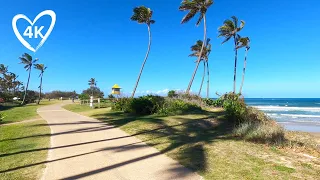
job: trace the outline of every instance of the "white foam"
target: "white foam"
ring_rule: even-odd
[[[279,114],[282,116],[292,117],[295,118],[301,117],[316,118],[320,118],[320,115],[310,115],[296,114]]]
[[[279,106],[252,106],[259,109],[263,111],[303,111],[316,112],[320,112],[320,108],[318,107],[287,107],[281,106],[283,107]]]

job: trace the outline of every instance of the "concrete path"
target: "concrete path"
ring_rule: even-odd
[[[47,121],[51,129],[51,146],[49,153],[45,171],[42,179],[48,180],[55,179],[68,179],[123,180],[175,180],[173,179],[195,180],[202,179],[199,175],[182,166],[178,163],[170,158],[162,154],[154,148],[147,145],[140,140],[127,134],[121,130],[103,123],[97,120],[64,110],[59,104],[54,105],[45,106],[38,109],[38,114]]]

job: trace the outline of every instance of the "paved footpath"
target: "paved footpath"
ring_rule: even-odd
[[[176,180],[174,179],[195,180],[202,179],[200,176],[179,164],[179,163],[164,155],[154,148],[147,145],[140,140],[127,134],[118,128],[113,127],[94,119],[87,117],[65,110],[59,104],[42,107],[38,109],[38,114],[47,121],[51,129],[51,145],[45,170],[42,179],[48,180],[55,179],[74,179],[115,180]]]

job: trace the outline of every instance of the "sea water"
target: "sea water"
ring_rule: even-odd
[[[274,119],[279,123],[283,125],[287,129],[292,130],[296,130],[312,132],[320,132],[320,98],[246,98],[245,101],[247,105],[255,107],[265,112],[269,116]]]

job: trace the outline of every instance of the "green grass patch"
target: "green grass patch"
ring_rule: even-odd
[[[37,121],[26,123],[16,124],[4,126],[0,126],[0,179],[4,180],[19,179],[40,179],[40,178],[45,167],[44,161],[46,160],[47,156],[47,148],[49,147],[50,135],[50,129],[44,120]],[[38,165],[33,165],[37,163],[41,163]]]
[[[245,141],[235,137],[233,131],[234,126],[227,120],[224,111],[208,112],[200,112],[197,114],[190,114],[174,116],[158,116],[154,115],[144,116],[135,116],[119,112],[113,112],[107,109],[103,110],[100,109],[87,111],[82,113],[83,114],[108,123],[117,127],[132,135],[137,137],[148,144],[156,148],[161,152],[178,161],[183,165],[197,172],[206,179],[297,179],[297,177],[304,177],[308,179],[317,179],[319,174],[319,170],[303,167],[300,162],[304,160],[304,157],[299,158],[298,154],[293,151],[289,151],[280,149],[276,150],[267,144],[263,144]],[[294,169],[286,168],[287,163],[295,165]],[[312,164],[319,164],[319,161],[309,162]]]
[[[65,108],[67,110],[74,112],[84,112],[93,110],[90,106],[86,105],[73,104],[69,104],[62,107]]]
[[[17,122],[21,121],[35,118],[38,116],[36,111],[37,111],[38,108],[42,106],[47,105],[53,104],[58,102],[60,101],[53,101],[55,100],[50,101],[46,100],[42,100],[44,101],[41,101],[40,105],[38,105],[35,103],[25,105],[21,106],[20,104],[12,104],[0,105],[0,111],[6,115],[1,123],[5,124],[8,123]]]
[[[276,170],[284,172],[291,173],[295,172],[295,169],[280,165],[276,165],[275,168]]]

